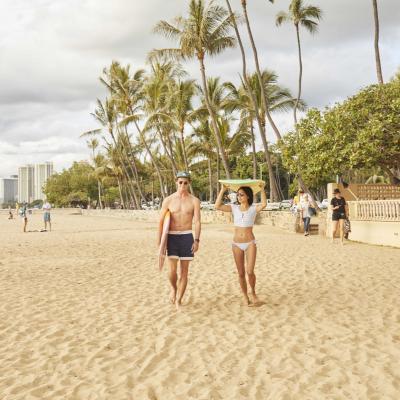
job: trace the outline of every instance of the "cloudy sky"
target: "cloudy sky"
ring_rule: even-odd
[[[149,50],[171,44],[150,31],[159,19],[170,19],[185,12],[189,0],[58,0],[0,0],[0,7],[0,61],[0,177],[16,173],[19,164],[53,161],[57,170],[68,167],[72,161],[88,158],[88,151],[84,142],[79,136],[83,132],[97,127],[91,116],[96,98],[104,98],[105,92],[97,79],[103,68],[115,60],[131,64],[133,69],[144,67],[146,54]],[[317,35],[312,36],[302,31],[304,66],[303,96],[309,106],[322,107],[347,97],[365,85],[376,82],[373,46],[373,16],[371,0],[309,0],[323,9],[324,17]],[[260,55],[262,67],[275,70],[279,76],[280,83],[295,92],[297,77],[297,51],[294,27],[290,25],[277,28],[273,22],[278,11],[287,9],[290,0],[277,0],[273,6],[265,0],[248,0],[249,14],[254,27],[254,34]],[[381,51],[384,79],[390,79],[400,66],[400,0],[380,0]],[[221,76],[225,80],[238,81],[238,73],[242,68],[237,48],[208,61],[206,65],[208,74]],[[292,115],[278,115],[277,121],[282,130],[290,129]],[[186,67],[192,76],[199,77],[196,63],[187,63]],[[232,0],[232,4],[239,12],[240,0]]]

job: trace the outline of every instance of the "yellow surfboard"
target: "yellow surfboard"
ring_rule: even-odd
[[[170,213],[168,210],[164,217],[163,224],[163,226],[161,238],[159,249],[159,266],[160,272],[163,268],[166,256],[167,248],[167,242],[170,223]]]
[[[229,180],[219,180],[220,183],[223,184],[233,191],[237,191],[241,186],[246,186],[250,187],[253,191],[253,195],[261,191],[261,189],[260,184],[265,182],[264,181],[255,179],[231,179]]]

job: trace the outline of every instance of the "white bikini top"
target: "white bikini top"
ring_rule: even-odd
[[[256,207],[254,204],[250,206],[248,210],[244,211],[240,210],[240,206],[236,204],[229,204],[231,205],[234,223],[234,226],[239,227],[252,227],[254,224],[257,212]]]

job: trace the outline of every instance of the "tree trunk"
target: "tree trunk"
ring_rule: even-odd
[[[182,150],[184,160],[185,168],[186,171],[189,171],[189,169],[187,157],[185,145],[184,136],[184,128],[182,127],[180,131],[180,139]]]
[[[121,181],[119,177],[120,176],[117,176],[117,180],[119,192],[120,200],[121,204],[123,208],[124,210],[125,208],[125,204],[122,192]]]
[[[294,121],[296,125],[297,123],[297,110],[299,102],[301,97],[302,81],[302,69],[303,71],[302,63],[301,44],[300,39],[299,28],[298,24],[295,24],[297,40],[298,47],[299,67],[298,88],[298,93],[294,109]]]
[[[209,184],[209,202],[212,203],[213,201],[213,195],[212,178],[212,169],[211,160],[212,159],[208,158],[208,166]]]
[[[202,80],[202,83],[206,105],[206,106],[210,115],[211,121],[218,148],[221,158],[227,179],[230,179],[231,175],[229,169],[229,167],[225,151],[223,147],[221,138],[216,119],[215,115],[210,103],[205,72],[204,60],[202,55],[197,55],[200,63],[200,68]]]
[[[156,170],[160,185],[160,193],[163,200],[166,196],[164,188],[164,185],[160,168],[159,167],[155,160],[153,155],[148,145],[143,133],[140,128],[136,121],[135,120],[135,125],[142,141],[150,158],[153,165]]]
[[[168,150],[167,144],[163,136],[163,133],[159,130],[161,129],[157,128],[157,131],[159,135],[162,145],[167,156],[170,161],[174,176],[176,176],[177,172],[177,167],[174,159],[173,156],[171,145],[169,149]]]
[[[220,161],[220,156],[217,152],[216,157],[217,155],[216,166],[216,181],[217,193],[218,193],[220,189],[219,187],[220,171],[220,164],[219,159]]]
[[[127,130],[126,126],[125,125],[124,130],[125,135],[129,148],[130,156],[131,154],[132,164],[128,155],[127,156],[127,160],[130,167],[130,169],[135,179],[137,188],[140,196],[141,200],[145,201],[145,197],[139,182],[139,176],[133,149],[130,140]]]
[[[111,126],[109,126],[109,132],[114,144],[116,150],[117,150],[123,170],[126,176],[127,182],[129,182],[128,187],[130,191],[134,201],[135,207],[136,209],[138,206],[138,200],[136,194],[134,190],[133,184],[130,179],[128,170],[127,170],[122,153],[118,146],[113,130]]]
[[[261,90],[262,97],[262,101],[264,105],[265,110],[264,110],[268,120],[278,140],[281,140],[281,135],[278,129],[273,120],[269,110],[268,98],[263,84],[260,66],[259,64],[258,55],[253,36],[248,16],[247,11],[247,7],[246,0],[241,0],[243,10],[245,18],[246,24],[247,29],[251,44],[253,52],[257,74]]]
[[[98,186],[98,200],[100,209],[103,209],[103,206],[101,198],[101,184],[99,179],[97,180]]]
[[[252,146],[252,152],[253,170],[253,179],[257,179],[257,161],[256,154],[255,139],[253,123],[254,122],[250,121],[250,127]]]
[[[238,41],[241,52],[242,60],[242,68],[244,84],[246,90],[251,100],[258,126],[264,149],[264,155],[268,169],[270,185],[270,197],[273,202],[279,199],[275,176],[273,171],[273,167],[271,161],[265,131],[265,124],[261,120],[257,104],[256,98],[252,90],[248,80],[246,64],[246,57],[243,44],[241,38],[234,15],[231,8],[229,0],[226,1]],[[281,138],[280,134],[271,117],[267,105],[267,100],[258,63],[258,57],[257,52],[252,35],[246,8],[246,1],[242,0],[242,4],[246,18],[246,22],[250,38],[252,42],[252,46],[254,55],[263,99],[264,99],[265,113],[271,124],[279,140]],[[255,177],[256,175],[256,167],[255,169]]]
[[[383,84],[383,78],[381,64],[379,46],[379,20],[378,9],[377,0],[372,0],[373,5],[374,17],[375,32],[374,39],[375,57],[376,67],[377,76],[379,84]]]

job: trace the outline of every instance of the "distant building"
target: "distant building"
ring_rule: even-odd
[[[34,200],[40,199],[41,200],[45,200],[45,195],[43,192],[43,188],[45,184],[48,179],[53,173],[53,162],[46,162],[43,164],[35,164],[34,179]]]
[[[47,180],[53,173],[53,162],[47,162],[42,164],[28,165],[19,167],[18,172],[18,201],[23,202],[25,201],[29,203],[35,200],[45,200],[45,196],[43,192],[43,188]]]
[[[29,164],[29,165],[18,167],[18,202],[32,202],[34,199],[34,172],[35,170],[34,165]]]
[[[18,197],[17,192],[18,194],[18,179],[13,177],[9,178],[0,178],[0,207],[4,204],[9,203],[13,204],[17,201]]]

